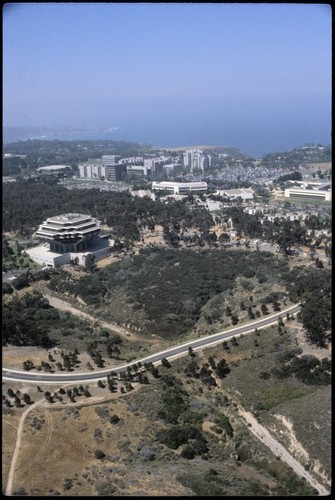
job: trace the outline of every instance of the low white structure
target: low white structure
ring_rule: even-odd
[[[222,203],[217,201],[211,200],[207,200],[206,205],[207,209],[210,211],[217,211],[221,209],[222,207]]]
[[[61,254],[51,251],[48,244],[43,244],[26,250],[26,252],[33,261],[41,265],[55,268],[70,263],[71,259],[70,253]]]
[[[68,165],[50,165],[48,166],[40,167],[36,169],[39,172],[48,174],[57,173],[63,173],[67,171],[72,169],[72,167]]]
[[[135,197],[136,196],[141,198],[148,197],[153,200],[155,200],[155,195],[149,190],[138,190],[136,191],[131,191],[131,195]]]
[[[253,199],[254,197],[254,191],[251,189],[244,189],[240,189],[222,190],[217,192],[216,194],[218,194],[222,196],[225,196],[231,199],[236,199],[240,197],[243,200]]]
[[[113,241],[106,238],[97,238],[94,243],[94,247],[90,251],[82,252],[73,252],[59,253],[51,251],[48,244],[43,244],[26,250],[26,252],[33,261],[45,267],[46,266],[56,268],[69,263],[76,258],[78,258],[78,264],[84,266],[86,257],[88,254],[94,255],[96,262],[110,256],[111,248],[113,245]]]
[[[331,190],[327,191],[314,189],[292,188],[287,188],[289,189],[285,189],[285,197],[287,198],[302,197],[308,197],[330,202],[332,200],[331,191]]]
[[[171,192],[175,194],[186,194],[190,192],[207,192],[207,182],[191,182],[187,183],[175,182],[163,181],[159,182],[154,180],[152,183],[152,190],[162,190]]]

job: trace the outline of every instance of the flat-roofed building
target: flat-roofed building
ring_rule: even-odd
[[[26,250],[26,252],[33,261],[41,265],[56,268],[66,264],[70,264],[73,259],[78,259],[78,264],[84,266],[87,255],[93,255],[96,262],[102,259],[109,257],[111,252],[111,248],[115,242],[106,238],[100,238],[98,237],[93,240],[90,246],[90,250],[85,252],[72,252],[60,253],[51,251],[48,244],[43,244]]]
[[[26,250],[26,252],[33,261],[43,266],[51,267],[55,268],[67,264],[71,263],[71,256],[70,252],[65,253],[61,254],[50,250],[49,245],[40,245]]]
[[[78,166],[79,170],[79,174],[80,178],[84,178],[101,179],[102,177],[106,178],[106,173],[105,171],[106,167],[102,165],[101,161],[99,162],[89,164],[87,163],[81,164]]]
[[[253,199],[254,197],[254,191],[251,189],[244,189],[242,188],[240,189],[222,190],[217,192],[216,194],[227,197],[234,200],[240,197],[243,200]]]
[[[22,159],[24,160],[26,157],[26,155],[22,155],[7,153],[6,152],[3,156],[3,165],[6,166],[12,167],[19,166],[21,163]]]
[[[149,190],[137,190],[135,191],[131,191],[131,195],[134,196],[140,197],[141,198],[148,197],[153,200],[155,200],[155,195]]]
[[[146,166],[129,165],[126,167],[127,171],[127,175],[129,176],[133,176],[142,178],[146,178],[151,172],[151,169]]]
[[[152,190],[162,190],[174,193],[175,194],[186,194],[190,192],[207,192],[207,182],[187,182],[189,183],[163,181],[159,182],[155,180],[152,184]]]
[[[328,201],[330,202],[332,199],[331,193],[331,189],[327,190],[329,191],[324,190],[296,188],[288,188],[290,189],[285,189],[285,197],[294,199],[295,198],[314,198],[315,200]]]
[[[103,155],[102,158],[101,162],[103,166],[112,165],[114,165],[118,163],[121,156],[119,155]]]
[[[45,174],[59,174],[64,173],[72,169],[72,167],[68,165],[50,165],[48,166],[40,167],[36,169],[39,172]]]
[[[130,157],[128,158],[123,158],[118,161],[118,163],[126,165],[143,165],[143,157]]]
[[[221,202],[212,200],[207,200],[206,205],[207,209],[210,211],[216,211],[221,210],[221,209],[223,205]]]
[[[202,171],[206,170],[211,166],[212,162],[212,158],[208,155],[204,155],[202,150],[196,149],[188,150],[183,154],[183,162],[184,166],[192,172],[197,171]]]
[[[121,164],[118,164],[114,165],[106,165],[105,168],[105,176],[106,180],[111,181],[119,181],[123,179],[125,177],[126,173],[126,165]]]

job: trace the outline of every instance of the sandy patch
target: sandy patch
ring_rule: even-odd
[[[322,464],[318,461],[317,460],[313,466],[312,470],[324,480],[327,485],[331,486],[331,478],[326,475],[323,469],[323,468]]]
[[[202,430],[205,432],[210,433],[216,436],[218,435],[216,434],[213,429],[217,426],[211,421],[204,421],[202,425]]]
[[[113,255],[103,259],[102,259],[96,263],[97,268],[103,268],[115,262],[117,262],[121,259],[119,258],[121,257]]]
[[[293,425],[291,421],[284,416],[279,414],[274,414],[274,417],[278,420],[283,424],[287,431],[287,436],[290,442],[289,446],[289,450],[293,455],[299,457],[297,458],[305,463],[309,463],[309,455],[297,439],[293,430]]]

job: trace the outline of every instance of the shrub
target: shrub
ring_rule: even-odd
[[[96,459],[102,460],[106,455],[102,450],[98,449],[96,450],[95,451],[95,458],[98,458]]]
[[[116,425],[120,420],[120,419],[115,413],[110,419],[110,423],[113,423],[111,424]]]
[[[149,461],[154,460],[155,456],[155,453],[147,446],[143,446],[140,451],[140,455],[143,460],[147,460]]]
[[[228,373],[230,372],[230,368],[229,368],[227,363],[225,359],[221,359],[218,363],[216,367],[216,372],[220,378],[225,378]]]
[[[187,445],[182,449],[180,457],[188,459],[193,459],[195,456],[195,452],[191,445]]]

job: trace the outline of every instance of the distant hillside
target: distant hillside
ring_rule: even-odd
[[[309,144],[298,148],[296,148],[290,151],[280,152],[275,152],[267,154],[262,157],[262,164],[271,164],[297,166],[297,167],[302,163],[327,163],[332,161],[332,154],[331,145]]]
[[[247,153],[245,153],[238,149],[238,148],[226,146],[202,145],[195,145],[191,146],[186,146],[171,148],[160,148],[161,149],[167,151],[175,152],[179,152],[192,149],[200,149],[206,152],[211,152],[217,154],[222,154],[226,153],[226,154],[230,155],[236,159],[253,159],[253,156]],[[155,149],[159,148],[157,147]]]
[[[10,149],[17,146],[16,143],[20,143],[28,141],[50,142],[54,141],[78,143],[89,143],[100,142],[108,144],[116,149],[123,150],[132,150],[137,151],[145,149],[152,149],[151,145],[145,144],[140,144],[123,140],[116,140],[114,129],[94,128],[84,128],[74,127],[70,128],[20,127],[3,127],[3,143]]]

